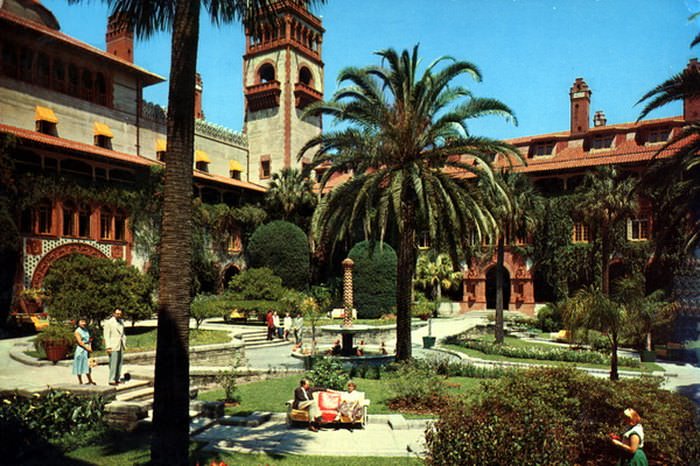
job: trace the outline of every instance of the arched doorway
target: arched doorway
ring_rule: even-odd
[[[496,305],[496,273],[497,267],[493,266],[486,272],[486,305],[487,309],[495,309]],[[503,282],[502,286],[503,292],[503,304],[504,310],[507,310],[509,306],[511,291],[510,275],[507,269],[504,267],[502,268],[503,274]]]
[[[240,269],[235,265],[229,265],[224,271],[222,279],[222,287],[224,290],[228,288],[229,283],[232,278],[240,273]]]

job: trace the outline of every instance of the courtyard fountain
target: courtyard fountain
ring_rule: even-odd
[[[323,334],[340,335],[341,345],[339,353],[332,354],[332,349],[328,350],[329,355],[342,361],[356,366],[363,365],[373,366],[386,364],[395,361],[394,354],[388,354],[384,344],[384,337],[393,330],[390,326],[383,326],[379,327],[353,323],[353,316],[354,307],[353,302],[353,270],[354,262],[349,257],[342,261],[343,271],[343,320],[341,324],[324,325],[318,328]],[[355,344],[356,337],[362,337],[361,352],[358,355],[358,348]],[[364,338],[373,343],[364,345]],[[305,357],[292,353],[296,357]],[[377,344],[380,337],[382,344]]]

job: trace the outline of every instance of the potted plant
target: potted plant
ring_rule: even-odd
[[[35,340],[35,346],[44,350],[47,359],[55,364],[60,360],[64,359],[69,352],[74,346],[74,335],[72,329],[66,325],[56,321],[52,321],[47,327],[38,334]]]
[[[19,304],[23,312],[29,314],[38,312],[41,307],[46,296],[45,290],[38,288],[25,288],[19,294]]]

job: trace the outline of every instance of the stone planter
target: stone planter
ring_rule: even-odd
[[[429,349],[433,347],[434,346],[436,341],[436,337],[432,336],[424,336],[422,337],[423,341],[423,346],[425,349]]]
[[[47,359],[55,365],[59,361],[64,359],[69,349],[70,345],[63,340],[57,340],[47,340],[42,343]]]

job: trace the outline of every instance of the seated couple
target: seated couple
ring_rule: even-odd
[[[311,387],[308,379],[302,379],[298,388],[294,389],[294,399],[292,409],[309,410],[309,430],[316,432],[318,423],[322,421],[332,422],[339,417],[349,419],[349,422],[355,422],[362,419],[362,403],[363,394],[356,391],[356,385],[353,381],[347,383],[347,392],[341,392],[320,387]],[[340,395],[340,403],[337,409],[337,413],[329,412],[319,405],[318,397],[314,397],[313,394],[319,392],[327,392]],[[328,418],[327,414],[331,415],[332,419]]]

